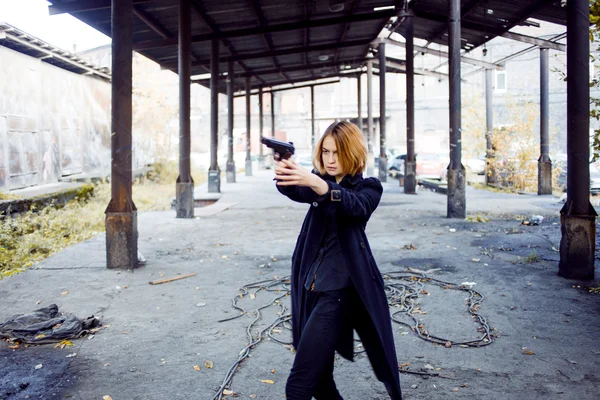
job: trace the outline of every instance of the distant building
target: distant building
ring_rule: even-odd
[[[97,67],[69,52],[59,49],[9,25],[1,23],[0,28],[0,100],[0,191],[53,182],[67,175],[108,170],[110,163],[110,74],[107,69]]]

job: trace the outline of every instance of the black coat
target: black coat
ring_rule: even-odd
[[[304,284],[311,264],[317,255],[326,227],[326,214],[332,214],[336,221],[339,242],[349,274],[367,313],[353,317],[352,325],[360,335],[377,377],[385,384],[388,392],[393,400],[401,400],[401,395],[397,360],[388,305],[382,277],[373,257],[365,232],[366,224],[380,202],[383,189],[379,180],[375,178],[364,179],[360,174],[352,177],[346,176],[338,185],[333,177],[318,175],[329,184],[329,192],[324,196],[319,196],[311,188],[296,186],[277,186],[279,191],[294,201],[311,204],[302,226],[292,259],[292,268],[291,289],[293,344],[297,348],[303,329],[309,317],[306,306],[306,291]],[[352,360],[353,356],[352,329],[341,339],[336,349],[345,358]]]

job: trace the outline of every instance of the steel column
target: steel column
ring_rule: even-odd
[[[211,154],[210,167],[208,173],[208,193],[220,193],[220,170],[218,164],[218,90],[219,68],[219,41],[214,39],[211,43],[211,78],[210,82],[211,98]]]
[[[314,98],[315,100],[314,91],[314,86],[310,86],[310,92],[311,114],[311,148],[314,155],[315,149],[316,143],[317,143],[315,127],[315,103]]]
[[[465,218],[466,214],[466,202],[465,189],[466,184],[465,175],[465,170],[461,162],[461,154],[462,150],[461,141],[461,56],[461,4],[460,0],[449,0],[449,34],[448,38],[449,44],[449,82],[450,104],[450,162],[448,170],[447,218]]]
[[[407,147],[407,153],[404,164],[404,179],[400,178],[400,184],[404,184],[404,193],[409,194],[416,194],[416,168],[414,127],[415,129],[414,114],[415,109],[414,92],[414,16],[410,14],[406,16],[405,25],[406,53],[406,91]]]
[[[495,158],[495,154],[493,142],[493,77],[494,69],[486,69],[485,74],[485,88],[486,110],[486,158],[485,177],[487,185],[497,183],[494,160]]]
[[[270,95],[271,113],[271,137],[275,139],[275,93],[271,91]]]
[[[561,211],[561,233],[559,275],[572,279],[594,279],[595,243],[595,219],[597,215],[589,200],[589,161],[590,155],[589,142],[589,0],[568,0],[567,5],[567,155],[567,201]]]
[[[226,179],[228,183],[236,183],[236,171],[234,157],[234,145],[233,147],[234,140],[233,136],[234,122],[234,87],[235,83],[234,68],[233,62],[228,62],[227,88],[228,130],[228,158],[226,166]]]
[[[180,126],[179,135],[179,174],[176,185],[176,214],[177,218],[194,218],[194,184],[191,174],[191,163],[190,159],[191,145],[190,96],[191,90],[190,86],[191,60],[191,28],[190,5],[189,0],[179,0],[179,30],[178,51],[179,101],[180,105],[179,116],[179,122]]]
[[[373,68],[373,61],[371,60],[367,62],[367,127],[367,131],[366,138],[368,155],[367,162],[367,176],[372,176],[374,167],[374,161],[372,145],[373,125],[372,104],[372,90]]]
[[[252,176],[252,170],[251,147],[251,99],[250,95],[251,89],[251,78],[246,76],[245,85],[246,107],[246,148],[245,171],[245,176]]]
[[[549,155],[549,65],[549,49],[541,47],[540,52],[540,156],[538,162],[538,195],[552,194],[552,162]]]
[[[379,173],[378,175],[381,182],[387,182],[387,169],[386,136],[386,92],[385,88],[386,80],[385,43],[380,43],[378,47],[379,64],[380,102],[380,147],[379,162],[378,169]]]
[[[264,168],[265,166],[265,161],[264,150],[263,145],[261,141],[264,135],[264,121],[263,98],[263,88],[259,87],[258,95],[259,117],[259,159],[258,157],[259,165],[259,169]]]
[[[113,0],[111,17],[112,21],[112,56],[111,141],[111,199],[105,212],[106,240],[107,268],[132,269],[138,266],[138,246],[137,211],[132,199],[132,11],[133,5],[132,0]]]
[[[363,121],[362,116],[362,94],[361,78],[362,74],[360,73],[358,74],[357,75],[357,124],[361,132],[364,135]]]

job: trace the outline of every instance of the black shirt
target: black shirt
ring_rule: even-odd
[[[337,234],[337,230],[335,222],[332,217],[327,220],[327,226],[320,248],[316,257],[311,265],[304,285],[306,290],[323,291],[328,291],[342,289],[351,286],[352,282],[345,265]]]

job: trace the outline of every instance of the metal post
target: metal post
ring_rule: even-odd
[[[251,78],[246,76],[245,85],[246,107],[246,148],[245,171],[245,176],[252,176],[252,170],[251,147],[251,96],[250,98],[251,90]]]
[[[177,218],[194,218],[194,184],[191,174],[191,163],[190,159],[191,145],[190,98],[191,44],[191,28],[190,5],[189,0],[179,0],[179,44],[178,54],[179,72],[179,100],[180,104],[179,117],[180,128],[179,135],[179,174],[176,185],[176,214]]]
[[[449,73],[450,113],[450,162],[447,177],[448,182],[447,207],[447,218],[465,218],[466,214],[466,202],[465,189],[466,184],[465,175],[465,170],[461,162],[461,83],[461,56],[460,52],[461,48],[461,4],[460,0],[449,0]]]
[[[589,0],[568,0],[567,5],[567,154],[567,201],[561,211],[561,233],[559,275],[572,279],[594,279],[595,243],[595,220],[597,215],[589,200],[589,160],[590,154],[589,145]]]
[[[271,123],[271,138],[275,139],[275,92],[271,91],[270,96],[270,103]],[[269,163],[273,169],[274,167],[274,157],[270,157],[269,159]]]
[[[414,15],[408,14],[405,22],[406,56],[406,87],[407,137],[407,153],[404,164],[404,179],[400,178],[400,184],[404,183],[404,193],[409,194],[416,194],[416,169],[414,127],[414,109],[415,105],[414,98]]]
[[[315,112],[314,91],[314,86],[310,86],[310,90],[311,112],[311,147],[313,154],[314,154],[317,141],[316,139],[315,122]]]
[[[485,74],[485,81],[486,117],[486,161],[485,176],[487,185],[496,183],[497,179],[496,180],[495,163],[494,165],[495,153],[493,143],[493,75],[494,71],[491,69],[486,69]]]
[[[362,97],[361,92],[362,94],[361,78],[362,74],[358,72],[357,77],[357,124],[361,132],[364,136],[363,124],[362,115]]]
[[[374,161],[372,145],[373,125],[372,104],[372,89],[373,67],[373,61],[367,61],[367,127],[367,131],[366,138],[368,154],[367,163],[367,176],[372,176],[374,167]]]
[[[275,139],[275,93],[271,91],[270,95],[271,95],[270,99],[271,109],[271,137]]]
[[[385,43],[380,43],[378,47],[379,65],[380,101],[380,117],[379,121],[380,133],[380,149],[378,170],[379,172],[378,176],[381,182],[387,182],[387,169],[386,136],[386,92],[385,88],[386,80],[386,74]]]
[[[218,164],[218,86],[219,64],[219,42],[216,38],[211,41],[211,75],[210,79],[211,101],[211,156],[210,167],[208,173],[208,193],[220,193],[220,170]]]
[[[258,97],[259,115],[259,159],[258,157],[259,165],[259,169],[265,168],[265,159],[263,145],[260,139],[262,139],[264,135],[264,122],[263,99],[263,88],[259,87]]]
[[[234,145],[233,147],[234,140],[233,136],[234,122],[234,87],[235,83],[234,68],[233,62],[231,60],[228,64],[227,86],[228,106],[227,105],[228,113],[228,158],[226,166],[226,179],[228,183],[236,183],[236,171],[234,157]]]
[[[552,194],[552,162],[549,155],[549,65],[549,50],[546,48],[540,48],[540,157],[538,161],[538,195],[543,195]]]
[[[105,212],[107,268],[132,269],[138,265],[138,248],[137,211],[132,199],[132,20],[133,0],[112,0],[112,59],[111,140],[111,199]]]

